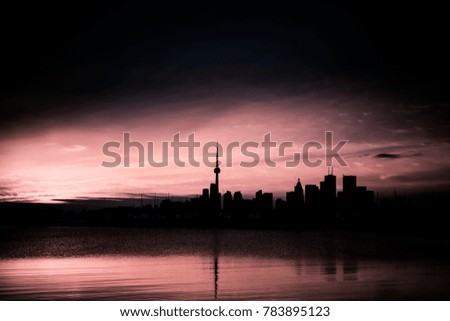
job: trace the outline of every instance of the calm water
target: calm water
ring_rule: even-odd
[[[64,228],[0,229],[0,300],[245,300],[446,300],[450,299],[450,245],[448,241],[358,233],[249,231],[215,231],[211,230],[88,228]]]

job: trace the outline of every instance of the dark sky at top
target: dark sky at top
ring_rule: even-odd
[[[173,4],[161,7],[148,2],[117,5],[83,5],[76,3],[17,5],[8,5],[2,9],[2,82],[1,101],[10,103],[8,110],[1,110],[3,125],[31,114],[44,115],[49,105],[85,95],[92,96],[104,95],[112,92],[127,95],[143,90],[158,94],[181,88],[223,83],[256,86],[281,85],[327,77],[343,77],[370,82],[375,87],[415,100],[440,103],[448,101],[448,24],[443,7],[426,3],[418,4],[396,4],[376,2],[343,3],[311,1],[292,6],[263,7],[255,6],[180,6]]]

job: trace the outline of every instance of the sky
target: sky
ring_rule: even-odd
[[[325,132],[333,132],[333,145],[342,140],[349,141],[339,151],[347,166],[332,164],[340,188],[343,175],[358,175],[358,184],[381,193],[449,190],[450,184],[449,50],[446,45],[448,24],[442,7],[430,5],[318,1],[313,3],[301,2],[297,7],[157,7],[143,1],[107,6],[66,3],[59,5],[5,6],[6,19],[1,22],[3,52],[0,103],[0,201],[57,202],[61,200],[134,197],[143,194],[197,195],[214,180],[213,168],[205,165],[177,167],[169,148],[168,167],[139,166],[137,149],[132,149],[130,166],[105,167],[101,164],[112,160],[102,152],[104,143],[115,141],[121,144],[115,151],[123,157],[124,131],[148,150],[147,142],[153,142],[155,160],[161,160],[163,142],[172,142],[177,132],[183,142],[193,133],[202,147],[209,142],[218,142],[224,147],[233,142],[259,142],[259,147],[252,150],[261,157],[256,167],[244,168],[239,163],[250,159],[237,151],[229,161],[221,152],[220,191],[239,191],[250,196],[260,189],[281,196],[292,189],[299,177],[304,184],[318,184],[329,169],[324,165],[312,168],[302,163],[294,167],[286,167],[286,161],[307,142],[315,141],[325,145]],[[268,167],[261,144],[268,132],[276,143],[293,142],[283,157],[272,154],[275,167]],[[313,151],[312,158],[324,159],[323,151]],[[195,158],[202,161],[202,148],[197,148]],[[181,150],[181,159],[187,160],[187,150]]]

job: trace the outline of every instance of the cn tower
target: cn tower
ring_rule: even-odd
[[[218,152],[218,144],[217,142],[216,151],[216,167],[214,168],[215,178],[215,183],[217,191],[218,194],[220,190],[219,187],[219,174],[221,171],[219,167],[219,163],[218,158],[219,157]]]

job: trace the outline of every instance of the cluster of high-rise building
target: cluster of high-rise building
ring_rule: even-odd
[[[337,181],[331,167],[318,186],[306,184],[304,189],[299,178],[293,191],[287,192],[285,200],[279,198],[274,201],[272,193],[266,193],[261,190],[257,191],[254,198],[250,200],[243,199],[242,192],[238,191],[233,194],[229,191],[224,194],[222,203],[222,196],[219,191],[219,175],[220,171],[218,159],[218,152],[216,152],[215,183],[210,184],[210,189],[203,189],[202,195],[198,200],[193,199],[194,204],[201,205],[209,211],[216,213],[223,213],[231,216],[240,214],[251,215],[267,214],[276,211],[280,213],[309,217],[314,213],[333,216],[337,213],[344,214],[356,212],[373,207],[374,203],[374,191],[368,191],[366,186],[357,186],[357,177],[344,175],[342,183],[343,188],[342,191],[337,192]]]

